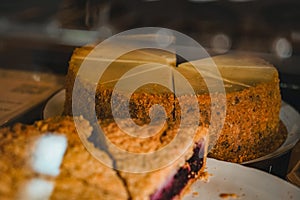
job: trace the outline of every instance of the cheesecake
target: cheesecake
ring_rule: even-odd
[[[138,125],[150,124],[157,115],[159,119],[163,119],[170,123],[196,124],[209,128],[209,156],[222,160],[240,163],[255,159],[271,152],[278,148],[285,140],[287,133],[281,124],[279,117],[281,101],[278,72],[273,65],[258,57],[241,54],[226,54],[182,63],[174,66],[177,61],[175,53],[156,49],[141,49],[127,53],[111,62],[101,78],[95,78],[96,82],[91,80],[94,75],[88,74],[83,78],[79,72],[82,67],[90,67],[89,73],[93,72],[96,67],[88,60],[99,55],[96,53],[89,57],[86,46],[75,50],[71,59],[66,80],[66,97],[64,113],[68,115],[81,115],[90,120],[95,121],[94,115],[101,120],[110,120],[114,118],[132,119]],[[103,64],[105,55],[101,54],[97,63]],[[152,109],[157,104],[163,107],[165,111]],[[118,47],[112,47],[111,51],[118,51]],[[77,79],[76,85],[77,91],[72,90]],[[134,87],[135,84],[141,84],[141,87]],[[112,56],[107,53],[108,60]],[[142,85],[142,83],[152,82],[152,83]],[[161,84],[154,82],[160,80]],[[190,106],[195,104],[195,98],[197,106]],[[75,109],[76,113],[71,112]]]

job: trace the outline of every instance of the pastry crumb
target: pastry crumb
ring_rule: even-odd
[[[219,194],[219,197],[225,199],[230,198],[234,198],[235,199],[239,197],[237,194],[233,193],[223,193]]]
[[[209,178],[214,174],[209,173],[206,171],[205,171],[201,173],[199,177],[200,180],[205,182],[209,182]]]
[[[193,192],[192,195],[194,197],[198,196],[200,194],[197,192]]]

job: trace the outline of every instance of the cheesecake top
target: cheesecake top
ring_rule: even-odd
[[[226,93],[234,92],[249,88],[254,87],[260,84],[272,82],[278,82],[278,74],[276,68],[262,59],[255,57],[240,55],[228,54],[230,55],[222,55],[204,59],[203,59],[181,64],[175,69],[179,72],[187,79],[197,94],[209,93],[208,86],[215,91],[221,91],[223,82]],[[175,80],[176,88],[180,89],[181,85]]]
[[[121,51],[122,46],[112,44],[107,48],[102,48],[98,49],[93,46],[87,46],[75,50],[69,65],[76,73],[82,64],[85,69],[80,71],[79,75],[87,83],[97,83],[99,87],[106,88],[115,88],[115,86],[119,86],[116,91],[128,93],[134,89],[139,93],[156,94],[163,94],[173,92],[178,95],[185,94],[189,94],[186,90],[186,82],[183,82],[181,75],[186,79],[193,89],[196,94],[206,94],[212,91],[217,92],[223,92],[225,87],[226,93],[237,92],[263,83],[278,82],[278,72],[274,66],[262,59],[255,56],[233,54],[221,55],[183,63],[176,66],[176,56],[174,53],[158,49],[140,49],[132,51],[122,55],[116,59],[112,59],[113,52]],[[145,85],[147,79],[150,84]],[[139,85],[143,87],[134,87],[134,85]],[[89,53],[93,50],[92,54]],[[117,85],[120,80],[121,82]]]

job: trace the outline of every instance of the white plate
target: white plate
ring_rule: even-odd
[[[43,118],[46,119],[51,117],[58,116],[62,115],[64,107],[65,95],[65,90],[60,90],[62,91],[57,92],[53,97],[49,99],[44,108],[43,113]]]
[[[298,112],[292,107],[284,102],[282,102],[282,104],[280,112],[280,119],[282,120],[286,127],[288,132],[288,136],[286,140],[282,146],[275,151],[265,156],[243,163],[244,164],[254,163],[260,161],[266,160],[272,158],[282,155],[292,148],[297,142],[300,138],[300,116]],[[44,109],[43,115],[44,119],[55,116],[57,116],[62,115],[65,98],[65,90],[61,90],[48,101]]]
[[[228,194],[234,194],[238,196],[237,200],[252,200],[256,199],[269,200],[296,200],[300,199],[300,188],[297,187],[277,177],[253,168],[246,167],[242,165],[226,162],[220,161],[213,159],[207,159],[207,170],[211,175],[207,183],[202,181],[197,181],[191,186],[190,190],[183,200],[215,200],[222,199],[219,195],[223,193]],[[232,197],[227,199],[233,199]]]

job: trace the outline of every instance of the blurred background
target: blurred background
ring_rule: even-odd
[[[67,73],[68,62],[74,48],[93,42],[101,40],[119,32],[137,27],[152,26],[174,29],[188,35],[196,40],[213,55],[231,52],[243,52],[258,55],[264,58],[276,66],[280,74],[282,98],[300,112],[300,1],[295,0],[157,0],[37,0],[18,1],[14,0],[1,0],[0,7],[0,59],[2,68],[12,68],[39,71],[47,71],[63,75]]]

